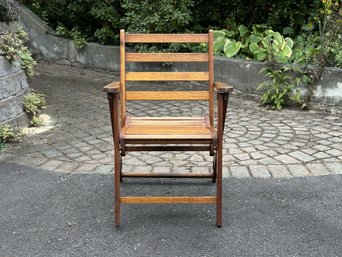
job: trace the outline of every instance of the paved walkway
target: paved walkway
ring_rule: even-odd
[[[0,161],[13,162],[49,170],[67,173],[112,173],[113,165],[112,141],[107,99],[101,88],[104,84],[118,78],[111,73],[45,63],[39,63],[38,68],[39,75],[30,82],[31,89],[47,94],[47,107],[44,112],[52,118],[51,126],[44,127],[45,131],[27,136],[22,142],[16,144],[0,154]],[[242,178],[248,177],[263,178],[297,177],[336,174],[342,174],[342,117],[312,111],[306,112],[293,110],[273,111],[266,110],[255,103],[233,98],[229,102],[224,142],[224,176]],[[157,172],[209,172],[211,165],[211,157],[206,153],[195,153],[191,152],[184,154],[155,152],[150,154],[134,153],[128,154],[123,167],[124,171]],[[128,111],[140,115],[200,115],[206,110],[206,106],[191,102],[185,104],[158,102],[135,102],[129,104]]]

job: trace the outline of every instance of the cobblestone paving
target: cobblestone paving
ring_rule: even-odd
[[[257,103],[246,101],[232,97],[229,103],[224,140],[224,177],[251,178],[274,178],[342,174],[342,117],[312,111],[306,112],[293,110],[273,111],[258,107]],[[46,132],[29,136],[0,155],[0,160],[10,161],[65,173],[113,173],[113,149],[107,99],[101,87],[113,79],[112,73],[45,63],[40,63],[38,69],[40,74],[30,84],[32,88],[47,95],[47,108],[45,112],[54,120],[54,126]],[[178,153],[152,152],[150,153],[129,153],[124,159],[123,171],[150,172],[187,172],[198,173],[209,172],[213,159],[206,153],[197,152]],[[180,103],[150,102],[133,102],[128,105],[128,111],[137,115],[159,116],[166,115],[200,115],[208,110],[206,106],[193,102]]]

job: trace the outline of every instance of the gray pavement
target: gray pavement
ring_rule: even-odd
[[[44,112],[51,117],[51,124],[26,137],[21,143],[15,145],[6,151],[0,153],[0,160],[28,165],[58,172],[75,173],[98,173],[111,174],[113,167],[113,150],[108,107],[106,95],[102,91],[103,84],[118,79],[118,74],[46,63],[40,63],[37,68],[40,75],[34,78],[30,84],[31,88],[47,95],[47,108]],[[232,97],[229,103],[227,120],[224,139],[223,173],[225,177],[283,178],[337,174],[342,174],[342,117],[325,113],[312,111],[306,112],[290,109],[279,111],[266,110],[253,102]],[[206,153],[188,153],[184,154],[155,152],[150,154],[140,153],[132,153],[125,158],[124,171],[159,172],[209,172],[212,158]],[[207,111],[207,106],[193,102],[182,104],[178,102],[130,102],[127,111],[139,115],[157,116],[164,115],[201,115]],[[163,87],[169,90],[177,89],[178,85],[167,85],[153,84],[148,88]],[[134,87],[140,90],[148,86],[139,84]]]
[[[113,225],[113,191],[112,174],[64,174],[3,162],[0,167],[0,257],[21,256],[146,256],[297,256],[341,256],[342,248],[342,176],[338,175],[284,179],[244,179],[226,178],[223,183],[224,189],[223,227],[216,229],[214,207],[209,205],[124,205],[122,209],[122,228],[116,229]],[[154,180],[138,180],[125,181],[125,190],[140,193],[151,192],[151,186],[154,194],[166,194],[171,191],[176,194],[212,192],[213,184],[208,180],[197,181],[159,180],[163,185],[157,185]]]

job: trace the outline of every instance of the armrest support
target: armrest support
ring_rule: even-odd
[[[225,126],[225,122],[227,110],[227,106],[229,98],[229,93],[233,91],[233,87],[227,84],[220,82],[214,82],[214,87],[217,93],[218,105],[217,127],[218,137],[218,142],[222,141],[223,134]]]
[[[103,91],[109,93],[113,93],[115,94],[120,92],[120,82],[113,82],[107,85],[103,88]]]
[[[216,82],[214,83],[214,87],[216,91],[216,92],[221,94],[221,93],[225,94],[223,93],[229,93],[233,91],[233,86],[220,82]]]

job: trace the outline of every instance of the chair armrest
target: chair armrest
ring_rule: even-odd
[[[228,93],[233,91],[233,86],[231,86],[227,84],[220,82],[215,82],[214,85],[214,87],[217,93]]]
[[[113,82],[107,85],[103,88],[103,91],[109,93],[119,93],[120,91],[120,82]]]

